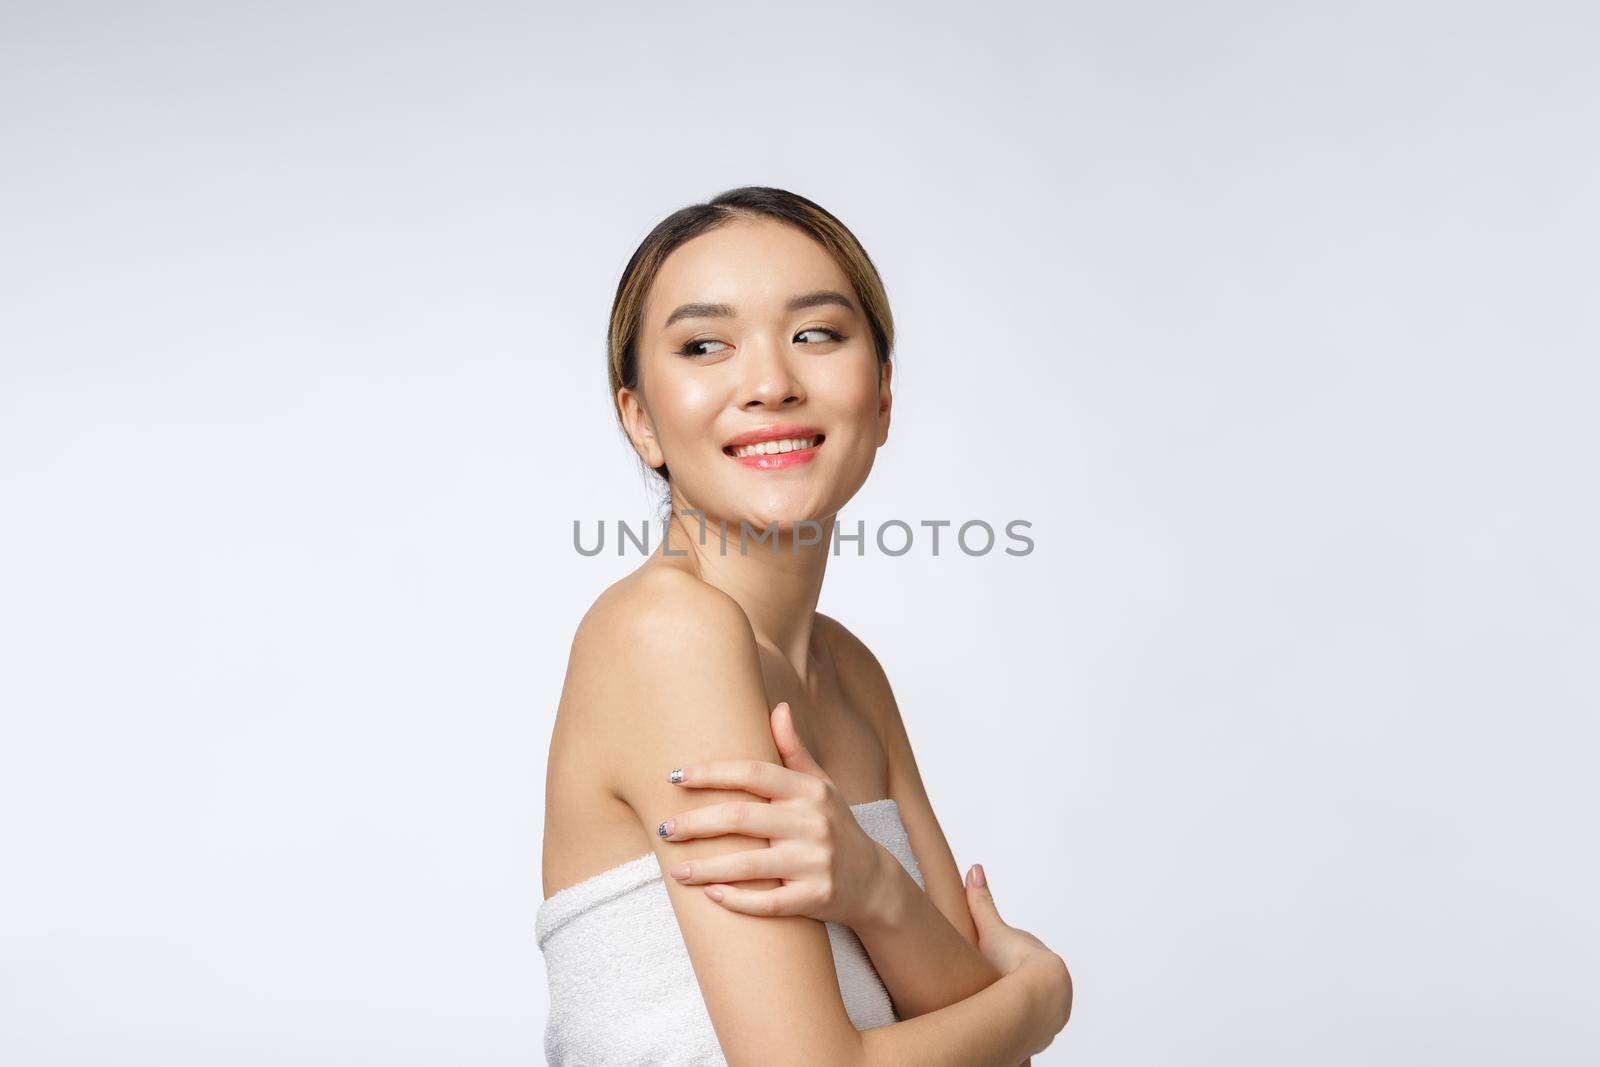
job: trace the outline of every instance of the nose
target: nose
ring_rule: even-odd
[[[763,341],[747,344],[742,353],[744,365],[741,386],[741,405],[747,409],[764,406],[775,407],[790,406],[804,400],[804,390],[792,362],[793,355],[784,344]]]

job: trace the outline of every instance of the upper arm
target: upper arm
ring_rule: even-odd
[[[854,1063],[861,1055],[860,1040],[845,1010],[827,932],[819,921],[800,916],[760,917],[734,912],[707,898],[701,886],[681,884],[665,872],[681,860],[761,847],[763,840],[730,834],[669,844],[657,836],[655,826],[676,812],[727,801],[767,803],[767,799],[742,790],[684,789],[667,781],[670,769],[693,762],[745,758],[782,764],[770,734],[769,713],[754,637],[745,614],[732,599],[687,575],[664,572],[630,593],[626,603],[586,619],[574,652],[584,662],[608,727],[610,783],[647,831],[713,1026],[729,1064]],[[755,889],[778,887],[780,880],[764,879],[740,884]]]
[[[967,903],[964,881],[934,811],[913,752],[910,740],[885,672],[867,646],[836,621],[828,619],[836,654],[850,658],[855,669],[852,673],[870,687],[862,704],[871,710],[886,754],[889,796],[895,800],[923,878],[927,896],[971,945],[978,946],[977,933]]]

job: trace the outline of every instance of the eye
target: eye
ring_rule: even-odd
[[[824,341],[807,342],[813,344],[825,343],[825,341],[841,342],[845,339],[844,335],[833,329],[820,327],[813,327],[801,331],[795,336],[799,338],[807,334],[824,334]]]
[[[724,343],[713,339],[698,339],[687,342],[678,350],[678,354],[690,357],[714,354],[719,350],[707,351],[703,350],[698,346],[707,345],[721,345],[727,347]]]

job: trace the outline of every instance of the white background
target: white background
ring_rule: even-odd
[[[773,8],[707,5],[8,3],[0,16],[0,707],[0,1059],[9,1064],[527,1064],[541,1061],[546,989],[534,936],[546,747],[572,631],[597,592],[640,560],[574,553],[571,521],[649,517],[652,501],[610,416],[602,347],[609,302],[626,257],[659,217],[738,184],[778,184],[820,201],[856,230],[885,275],[900,328],[894,432],[846,520],[1030,520],[1034,554],[839,559],[821,605],[863,636],[887,668],[958,863],[984,862],[1004,915],[1064,954],[1078,983],[1074,1021],[1036,1064],[1594,1063],[1600,1055],[1596,832],[1600,639],[1596,493],[1598,20],[1588,4],[1111,4]]]

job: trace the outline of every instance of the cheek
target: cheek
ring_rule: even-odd
[[[694,440],[707,433],[714,424],[722,402],[712,383],[703,376],[677,375],[668,372],[658,374],[655,381],[658,387],[651,397],[658,432],[666,443]]]
[[[826,384],[828,406],[839,413],[865,421],[875,419],[878,405],[878,380],[875,362],[873,368],[858,373],[838,376]]]

